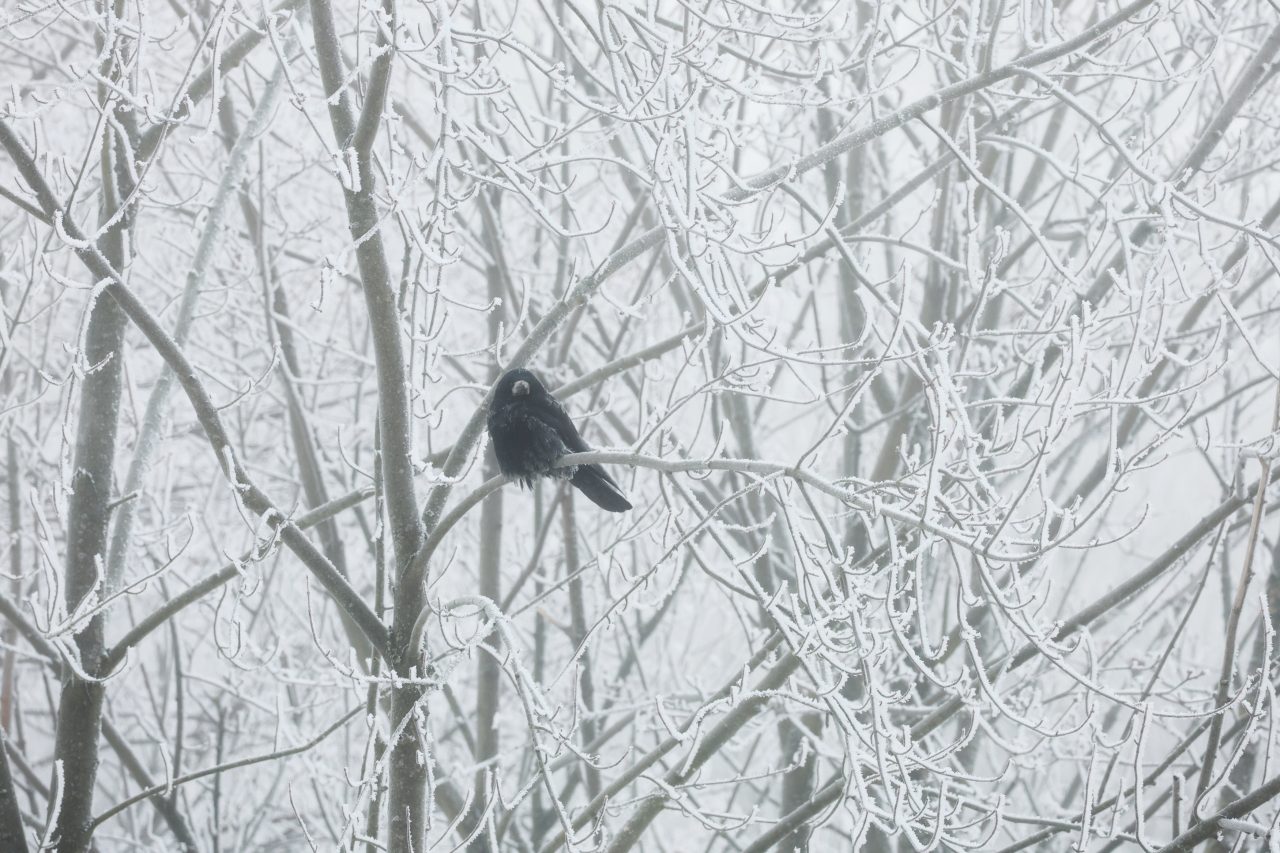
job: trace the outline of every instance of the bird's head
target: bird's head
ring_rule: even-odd
[[[495,402],[502,403],[510,402],[519,399],[528,399],[535,398],[546,393],[545,387],[531,371],[522,368],[518,368],[509,371],[500,378],[495,393]]]

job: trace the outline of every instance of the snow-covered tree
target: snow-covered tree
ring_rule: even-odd
[[[964,2],[584,0],[49,3],[13,0],[0,15],[0,393],[4,574],[0,581],[0,850],[610,851],[1278,849],[1275,623],[1279,621],[1280,287],[1280,8],[1274,1]],[[495,379],[517,365],[537,371],[596,450],[562,462],[607,464],[635,507],[606,514],[551,477],[526,490],[500,476],[483,427]]]

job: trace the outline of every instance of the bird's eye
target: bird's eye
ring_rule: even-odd
[[[523,396],[528,394],[530,390],[529,383],[523,380],[516,381],[512,388],[512,394],[516,396]]]

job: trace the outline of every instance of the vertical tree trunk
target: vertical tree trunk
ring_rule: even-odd
[[[485,763],[497,757],[499,749],[499,735],[496,723],[500,697],[501,671],[499,660],[501,645],[497,631],[492,631],[484,641],[484,647],[478,651],[476,708],[475,761],[487,765],[476,774],[471,816],[478,822],[488,809],[488,780],[491,767]],[[482,533],[479,554],[479,593],[497,604],[501,602],[501,563],[504,507],[502,489],[486,498],[481,507],[480,526]],[[489,313],[489,340],[494,347],[499,345],[503,327],[504,313],[496,308]],[[496,304],[503,296],[502,278],[497,267],[491,266],[488,272],[489,299]],[[491,846],[483,828],[470,847],[477,853],[489,850]],[[486,226],[491,248],[501,239],[492,216]],[[490,453],[485,464],[485,479],[499,474],[495,457]],[[496,365],[488,378],[491,383],[497,380]]]
[[[813,736],[821,736],[821,715],[815,712],[803,714],[798,721],[786,717],[780,725],[784,758],[795,765],[783,777],[781,814],[786,815],[806,804],[812,798],[817,782],[817,765],[816,754],[805,742],[805,729]],[[790,851],[808,851],[812,828],[808,823],[800,825],[782,844],[779,850]]]
[[[386,257],[375,190],[378,176],[373,166],[372,148],[383,116],[394,48],[386,37],[397,30],[394,0],[384,0],[381,9],[387,27],[377,34],[381,54],[376,58],[361,110],[354,107],[331,4],[326,0],[311,0],[314,41],[337,150],[354,159],[354,169],[343,189],[349,232],[353,241],[372,335],[377,372],[380,461],[394,552],[396,585],[392,639],[394,673],[407,682],[393,689],[388,802],[388,849],[394,853],[418,853],[423,842],[426,822],[428,769],[426,711],[423,686],[412,682],[421,677],[419,650],[408,647],[412,628],[425,603],[423,583],[406,575],[424,539],[414,484],[414,435],[409,403],[411,390],[405,364],[399,308]]]
[[[7,508],[10,540],[7,545],[10,550],[8,592],[15,602],[20,601],[22,589],[21,490],[21,476],[16,438],[11,432],[6,438],[6,452]],[[4,646],[3,660],[0,664],[0,728],[7,732],[13,719],[16,682],[14,645],[18,634],[12,623],[6,622],[0,632],[0,642]],[[0,378],[0,387],[5,382]]]
[[[68,518],[64,602],[69,615],[94,596],[105,560],[123,364],[121,349],[127,318],[115,300],[104,295],[94,301],[87,327],[82,361],[90,366],[81,389]],[[53,783],[61,791],[60,808],[49,816],[55,826],[54,837],[59,853],[79,853],[89,848],[94,784],[96,779],[104,686],[96,680],[104,650],[104,617],[98,613],[73,636],[84,678],[68,667],[63,675],[55,738]],[[109,138],[103,146],[104,220],[112,216],[121,193],[115,191],[114,140]],[[102,238],[102,252],[117,270],[124,270],[127,217],[120,219]]]

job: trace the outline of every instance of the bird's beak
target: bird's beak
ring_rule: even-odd
[[[512,394],[515,396],[523,396],[528,395],[530,390],[529,383],[524,380],[519,380],[512,385]]]

